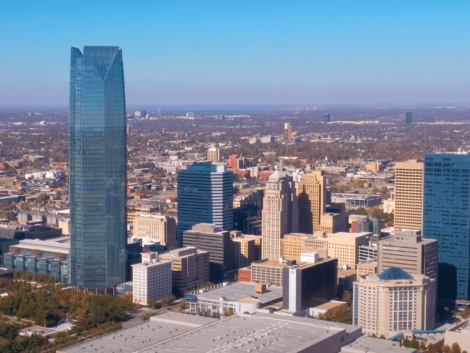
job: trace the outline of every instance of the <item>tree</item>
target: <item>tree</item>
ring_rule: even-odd
[[[446,346],[445,344],[442,348],[442,353],[451,353],[451,348],[450,346],[446,344]]]
[[[234,313],[232,308],[230,308],[225,312],[225,316],[232,316]]]
[[[402,343],[403,347],[410,348],[411,348],[410,344],[410,340],[407,338],[405,338]]]
[[[419,347],[419,342],[415,339],[413,338],[410,342],[410,347],[416,349],[420,348]]]
[[[368,211],[366,211],[368,210],[362,207],[360,207],[356,209],[351,211],[351,214],[362,215],[369,215]]]
[[[345,291],[343,295],[343,301],[346,302],[348,306],[350,306],[352,302],[352,295],[349,291]]]
[[[461,349],[458,343],[457,344],[456,342],[452,344],[451,349],[451,353],[461,353]]]

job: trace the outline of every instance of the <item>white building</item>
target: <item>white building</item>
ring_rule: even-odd
[[[133,298],[135,303],[142,305],[148,305],[149,301],[153,299],[157,301],[172,295],[172,270],[171,261],[160,261],[157,253],[142,253],[142,263],[132,265],[133,271]]]

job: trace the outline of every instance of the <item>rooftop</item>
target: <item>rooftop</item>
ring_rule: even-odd
[[[400,279],[408,280],[412,280],[413,278],[411,275],[406,272],[401,268],[395,267],[393,267],[386,270],[379,275],[380,280],[402,280]]]
[[[238,282],[231,285],[224,286],[208,292],[197,294],[199,300],[204,300],[219,301],[223,296],[224,300],[233,302],[242,299],[257,299],[261,304],[270,302],[277,299],[282,300],[283,293],[283,289],[279,287],[270,286],[266,288],[267,292],[263,294],[256,293],[256,284],[242,282]]]
[[[414,353],[418,351],[411,348],[400,347],[400,343],[386,340],[382,339],[378,339],[367,336],[362,336],[354,342],[343,347],[340,353],[380,353],[384,352],[389,353]]]
[[[362,232],[356,233],[342,232],[339,232],[335,233],[329,234],[329,237],[345,237],[354,238],[358,238],[366,236],[372,236],[373,233],[371,232]]]

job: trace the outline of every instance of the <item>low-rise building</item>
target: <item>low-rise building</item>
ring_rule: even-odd
[[[159,258],[157,253],[142,253],[142,263],[132,265],[133,273],[133,299],[135,303],[146,306],[149,305],[149,301],[152,300],[158,301],[172,295],[172,265],[170,261],[161,261]]]
[[[344,294],[345,290],[352,294],[353,284],[357,279],[357,270],[350,269],[348,270],[338,270],[337,291],[338,298],[342,298]]]
[[[357,276],[365,276],[363,275],[373,274],[377,273],[377,262],[375,261],[365,261],[363,262],[359,262],[356,267],[357,269]]]
[[[190,304],[190,313],[195,314],[206,314],[210,316],[217,314],[224,314],[231,309],[232,313],[246,313],[253,314],[259,309],[273,304],[282,301],[283,291],[280,287],[262,285],[251,283],[246,283],[239,282],[232,284],[226,283],[206,289],[186,294],[186,302]]]
[[[252,282],[256,283],[265,284],[265,283],[272,284],[278,286],[283,286],[283,269],[289,265],[294,263],[292,261],[280,262],[279,261],[265,260],[267,259],[259,261],[253,262],[251,265],[251,274]]]

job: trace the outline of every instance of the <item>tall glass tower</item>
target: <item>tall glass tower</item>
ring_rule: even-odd
[[[187,230],[191,230],[193,225],[200,223],[210,223],[228,231],[233,230],[233,172],[227,170],[226,166],[213,165],[210,163],[197,163],[188,166],[186,170],[178,172],[178,246],[183,246],[183,231]]]
[[[122,49],[116,46],[85,46],[82,54],[78,48],[71,48],[69,128],[70,178],[71,248],[69,275],[69,284],[79,287],[102,289],[113,287],[125,281],[126,248],[126,113]]]
[[[470,155],[458,154],[425,154],[423,229],[424,238],[439,239],[438,293],[438,299],[441,304],[448,306],[452,309],[457,305],[466,303],[470,301],[470,275],[469,271],[470,263],[470,210],[469,206],[470,194]]]

